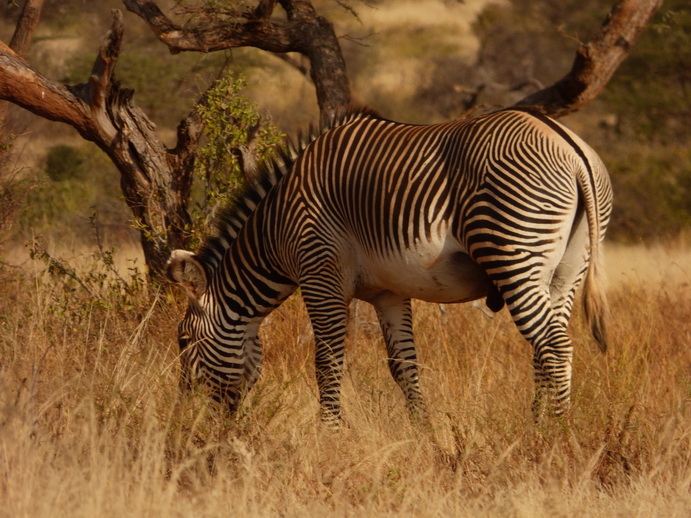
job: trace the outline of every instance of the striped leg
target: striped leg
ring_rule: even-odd
[[[515,301],[510,293],[505,297],[514,322],[525,339],[533,345],[533,361],[536,387],[533,410],[537,417],[544,412],[546,402],[554,415],[560,415],[568,410],[570,403],[571,379],[571,368],[573,353],[572,343],[566,332],[566,326],[561,317],[552,309],[548,291],[535,285],[527,289],[522,289],[520,298]]]
[[[244,343],[246,357],[243,384],[243,392],[246,394],[253,386],[255,384],[261,373],[262,367],[262,354],[261,345],[258,337],[256,333]]]
[[[564,318],[570,307],[568,294],[558,294],[560,309],[555,311],[552,295],[557,295],[552,286],[553,279],[562,262],[572,230],[577,200],[574,192],[567,192],[564,196],[547,199],[538,191],[532,192],[526,184],[526,191],[516,191],[511,200],[503,201],[498,198],[489,201],[479,195],[477,205],[468,217],[471,222],[465,230],[471,233],[468,240],[473,258],[483,267],[501,294],[520,333],[533,347],[533,360],[535,380],[535,396],[533,408],[536,416],[543,412],[543,406],[546,401],[555,415],[562,415],[570,405],[571,373],[573,350],[572,343],[566,332],[568,318]],[[488,191],[498,190],[501,185],[502,177],[487,182]],[[512,222],[512,227],[496,231],[497,222]],[[583,263],[578,261],[577,270]]]
[[[495,260],[490,264],[495,267],[487,273],[497,287],[509,310],[516,326],[522,335],[533,347],[533,361],[535,381],[535,396],[533,407],[536,417],[545,410],[545,403],[554,415],[560,415],[567,411],[570,404],[571,370],[573,351],[572,342],[567,334],[568,312],[570,306],[568,293],[559,297],[559,310],[554,309],[549,284],[553,269],[559,263],[553,258],[561,256],[562,251],[558,249],[539,255],[529,255],[518,249],[507,247],[487,256],[495,258],[505,254],[505,249],[514,250],[512,260]]]
[[[403,299],[391,293],[386,293],[371,301],[376,310],[386,343],[388,358],[388,364],[391,374],[402,390],[411,416],[415,419],[426,419],[426,406],[420,391],[418,365],[413,337],[411,303],[409,299]]]
[[[570,394],[571,365],[573,346],[566,332],[571,314],[576,291],[584,277],[588,266],[588,230],[585,214],[581,213],[576,221],[564,254],[551,279],[549,289],[551,308],[548,327],[544,337],[538,343],[542,342],[549,345],[535,347],[534,365],[536,392],[533,407],[534,414],[538,416],[545,412],[545,399],[553,399],[555,404],[553,408],[558,415],[569,409]],[[560,378],[565,378],[562,382],[562,389],[550,394],[553,385],[559,386]],[[548,355],[544,350],[555,349],[553,356],[557,359],[547,359]],[[557,368],[560,363],[565,366],[561,369]],[[555,365],[546,369],[545,365]]]
[[[568,411],[570,407],[571,384],[573,349],[572,343],[566,332],[565,327],[557,323],[556,325],[550,324],[546,333],[541,338],[532,340],[534,348],[534,359],[533,359],[536,389],[533,404],[533,411],[536,418],[546,412],[552,411],[557,417]]]
[[[301,284],[303,298],[310,317],[315,337],[316,352],[315,361],[317,382],[320,396],[320,409],[322,422],[331,426],[338,426],[341,422],[340,393],[344,359],[344,344],[346,332],[347,312],[347,302],[344,297],[334,293],[334,285],[325,286],[314,285],[310,284]]]

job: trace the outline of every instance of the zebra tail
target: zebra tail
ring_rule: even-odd
[[[600,247],[592,247],[589,267],[585,282],[583,299],[586,318],[590,326],[592,335],[599,345],[600,349],[604,354],[607,350],[608,338],[607,323],[609,311],[605,293],[603,289],[603,269],[600,263],[600,258],[595,256],[595,252],[599,253]]]
[[[589,232],[590,250],[589,264],[585,280],[583,301],[586,318],[590,326],[591,332],[603,353],[607,352],[608,337],[606,321],[607,322],[609,310],[605,292],[606,280],[601,256],[602,252],[602,234],[598,198],[593,177],[582,169],[578,175],[578,182],[583,195]]]

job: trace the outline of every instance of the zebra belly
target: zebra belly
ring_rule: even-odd
[[[482,268],[471,260],[459,243],[420,243],[414,248],[383,256],[368,255],[361,263],[362,268],[356,292],[356,297],[366,299],[373,294],[383,291],[389,291],[405,298],[413,298],[431,302],[446,303],[470,301],[486,296],[490,285],[489,279]]]

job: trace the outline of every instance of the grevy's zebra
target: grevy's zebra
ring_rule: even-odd
[[[375,306],[386,342],[391,373],[401,387],[412,414],[424,414],[413,337],[410,298],[447,303],[486,298],[487,305],[496,312],[506,303],[519,331],[533,345],[536,386],[535,410],[547,397],[556,413],[564,412],[570,400],[572,345],[566,331],[577,286],[586,274],[584,302],[594,336],[605,351],[604,321],[605,301],[596,284],[600,246],[611,211],[611,187],[605,167],[593,150],[572,132],[546,116],[510,108],[471,120],[424,126],[395,123],[368,112],[349,112],[332,128],[294,148],[289,147],[265,169],[262,180],[246,192],[220,219],[218,234],[208,240],[197,254],[176,249],[169,260],[169,277],[187,288],[190,306],[179,328],[183,381],[202,379],[215,390],[215,398],[235,409],[241,394],[252,387],[261,369],[261,352],[257,333],[261,320],[300,286],[316,337],[316,368],[323,421],[334,423],[340,420],[340,391],[348,303],[355,297]]]

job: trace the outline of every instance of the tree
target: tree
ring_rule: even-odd
[[[112,26],[100,48],[87,83],[74,86],[69,86],[47,79],[32,69],[30,65],[0,41],[0,98],[8,100],[44,118],[65,123],[74,127],[84,139],[94,142],[108,155],[120,172],[122,192],[142,235],[141,242],[147,264],[153,273],[162,271],[168,256],[169,247],[185,246],[184,230],[189,222],[187,207],[192,179],[191,172],[195,148],[203,130],[195,113],[191,113],[178,127],[178,142],[175,148],[167,149],[156,132],[154,125],[133,101],[133,92],[120,86],[114,75],[123,35],[122,14],[114,10]]]
[[[161,273],[172,248],[186,248],[190,220],[188,207],[195,154],[204,128],[199,115],[194,108],[178,125],[176,147],[167,149],[152,123],[134,101],[132,91],[120,85],[114,74],[124,31],[121,13],[115,9],[111,28],[101,45],[87,83],[68,86],[44,77],[8,46],[0,41],[0,97],[48,119],[66,123],[76,128],[84,139],[94,142],[109,156],[120,172],[122,191],[139,229],[146,262],[153,274]],[[152,0],[123,0],[124,5],[147,23],[157,37],[174,53],[185,51],[204,52],[247,46],[275,53],[298,52],[308,58],[322,121],[327,121],[351,102],[350,90],[345,63],[332,24],[317,13],[310,0],[259,0],[255,7],[241,11],[216,1],[213,8],[188,5],[186,13],[192,15],[185,25],[174,22]],[[620,0],[614,7],[598,35],[589,43],[579,47],[571,70],[560,81],[529,96],[517,104],[539,108],[547,114],[558,117],[579,109],[597,96],[660,5],[662,0]]]
[[[538,107],[546,114],[558,118],[578,110],[596,98],[609,81],[620,64],[624,60],[652,17],[662,4],[662,0],[624,0],[617,3],[610,12],[598,35],[590,43],[579,45],[571,70],[562,78],[552,85],[526,97],[517,103],[518,106],[529,106]]]

